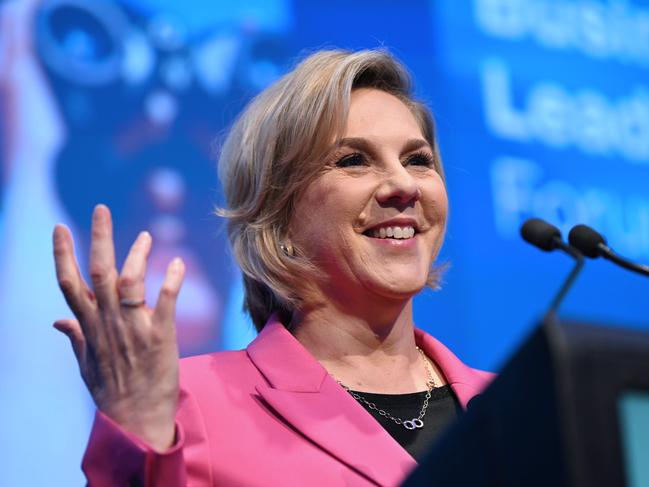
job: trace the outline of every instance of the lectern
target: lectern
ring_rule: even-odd
[[[575,322],[560,322],[552,317],[537,327],[482,395],[470,401],[466,412],[440,439],[403,485],[409,487],[419,486],[580,487],[649,487],[649,332]]]

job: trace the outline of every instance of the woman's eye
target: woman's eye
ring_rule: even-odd
[[[365,164],[365,160],[362,154],[355,153],[343,157],[337,161],[336,166],[344,168],[349,167],[360,166]]]
[[[408,164],[411,165],[419,166],[434,167],[434,159],[432,155],[427,153],[417,153],[409,156],[407,160]]]

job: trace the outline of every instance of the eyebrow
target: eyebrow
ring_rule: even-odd
[[[344,146],[364,151],[374,155],[375,153],[375,146],[367,139],[359,137],[342,138],[338,144],[338,148]],[[429,143],[425,139],[413,138],[406,141],[402,149],[403,152],[410,152],[422,148],[426,148],[432,151],[433,150]]]

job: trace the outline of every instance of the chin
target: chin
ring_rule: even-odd
[[[420,292],[426,285],[428,275],[416,279],[411,276],[403,279],[398,279],[398,274],[395,274],[396,278],[394,276],[387,280],[374,280],[367,282],[365,287],[369,289],[376,294],[389,299],[398,300],[406,300],[411,298]]]

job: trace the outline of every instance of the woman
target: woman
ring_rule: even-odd
[[[413,326],[412,298],[427,285],[436,286],[439,270],[432,266],[443,240],[447,213],[447,197],[430,111],[411,98],[408,74],[389,54],[379,51],[315,53],[255,99],[236,122],[221,151],[220,174],[227,199],[228,235],[236,258],[245,276],[245,306],[260,333],[246,349],[178,360],[174,327],[174,304],[182,283],[183,265],[179,258],[171,262],[155,308],[145,307],[143,279],[152,238],[144,232],[136,239],[120,273],[116,272],[109,209],[100,205],[94,211],[90,263],[92,290],[83,283],[74,260],[71,234],[61,225],[55,229],[54,244],[58,281],[77,320],[60,320],[54,325],[70,338],[85,381],[98,408],[83,467],[91,485],[291,485],[397,485],[443,426],[484,387],[490,375],[465,366],[446,347]]]

